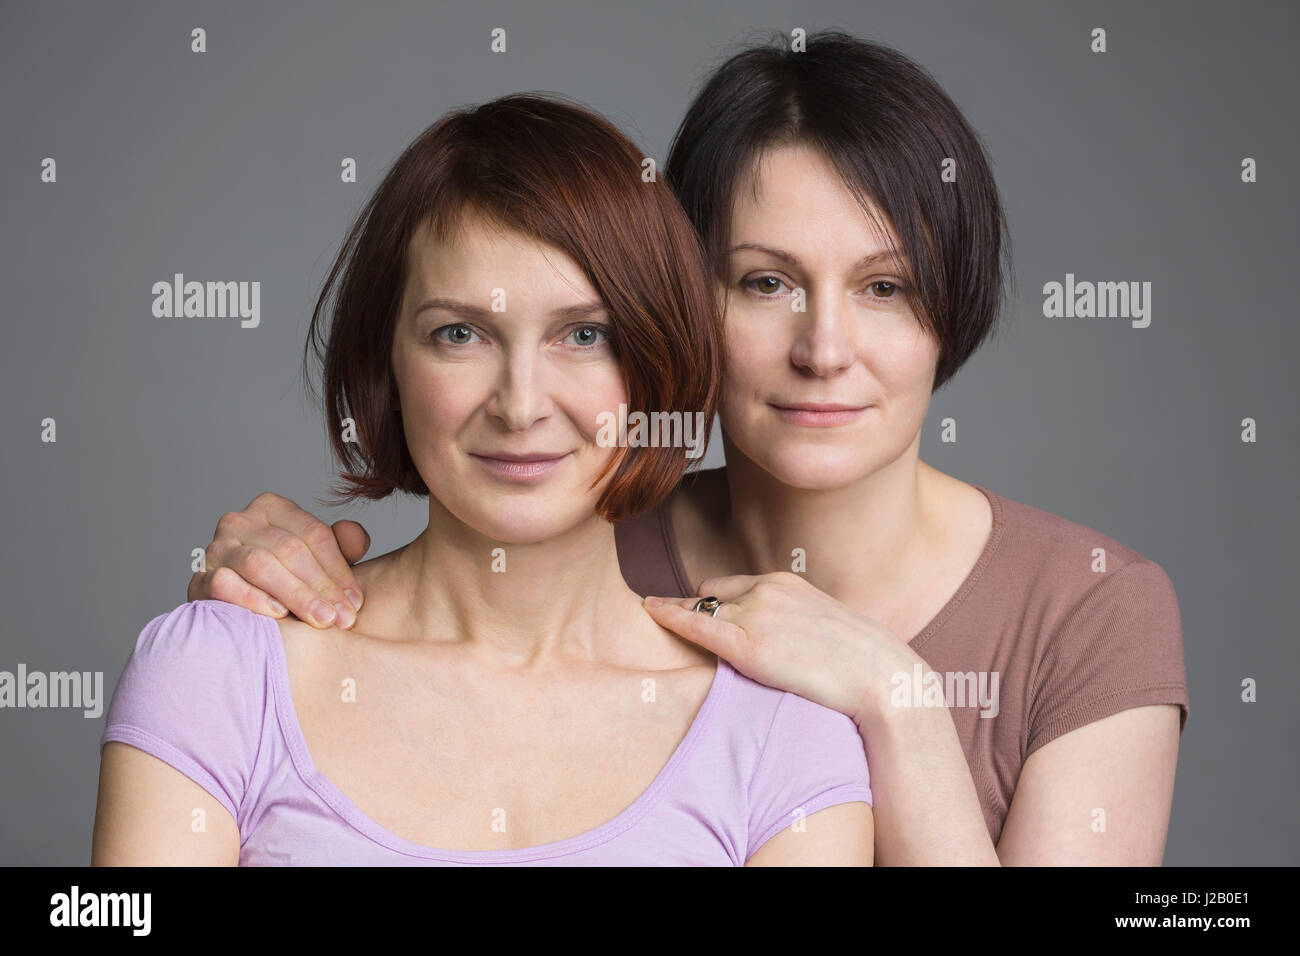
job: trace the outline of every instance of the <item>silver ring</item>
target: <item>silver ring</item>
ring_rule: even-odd
[[[717,611],[725,602],[719,601],[717,597],[713,596],[710,596],[699,599],[694,606],[693,610],[699,612],[708,612],[710,616],[716,618]]]

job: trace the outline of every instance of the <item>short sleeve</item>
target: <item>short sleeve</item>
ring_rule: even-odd
[[[1180,734],[1186,723],[1189,708],[1179,607],[1173,585],[1161,565],[1144,558],[1119,568],[1090,590],[1046,648],[1034,686],[1026,728],[1025,757],[1053,739],[1079,727],[1130,708],[1156,704],[1176,704],[1180,709]]]
[[[765,843],[787,825],[828,807],[849,802],[872,802],[867,761],[862,739],[852,718],[790,693],[784,693],[778,704],[749,788],[748,843],[746,861]]]
[[[258,747],[266,698],[265,641],[238,608],[223,602],[207,600],[187,603],[151,620],[141,632],[117,686],[107,716],[100,747],[110,741],[123,742],[157,757],[199,784],[239,820],[239,809],[247,791]]]

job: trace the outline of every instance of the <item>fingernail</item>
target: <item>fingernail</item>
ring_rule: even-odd
[[[349,588],[344,591],[346,597],[353,606],[355,610],[360,611],[362,603],[362,598],[360,594],[351,588]]]
[[[349,628],[356,622],[356,615],[352,608],[340,603],[334,605],[337,612],[340,624],[344,629]]]
[[[268,598],[268,605],[275,615],[283,615],[287,614],[287,608],[273,598]]]
[[[309,614],[319,626],[323,626],[331,624],[334,620],[336,615],[335,610],[328,604],[320,600],[314,600],[309,608]]]
[[[648,607],[658,607],[664,603],[662,599],[653,596],[645,598],[644,604]]]

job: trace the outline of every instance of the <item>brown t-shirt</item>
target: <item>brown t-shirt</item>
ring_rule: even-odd
[[[1164,703],[1180,705],[1180,733],[1187,721],[1188,701],[1179,610],[1173,586],[1161,566],[1113,539],[1077,523],[977,487],[991,500],[993,519],[991,534],[974,568],[944,608],[908,643],[945,681],[944,693],[974,779],[992,842],[999,839],[1022,766],[1032,752],[1066,732],[1132,707]],[[616,528],[620,566],[630,587],[641,595],[696,596],[696,587],[686,576],[670,518],[670,501]],[[923,699],[926,688],[901,679],[893,692]],[[1097,549],[1104,549],[1104,571],[1100,570]]]

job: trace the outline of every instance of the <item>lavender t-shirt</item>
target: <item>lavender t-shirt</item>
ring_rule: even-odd
[[[750,680],[721,659],[707,697],[682,742],[648,788],[631,805],[597,828],[564,840],[516,850],[453,851],[427,847],[396,836],[369,818],[313,765],[294,710],[282,641],[276,621],[224,602],[206,600],[187,603],[153,619],[143,629],[113,696],[101,742],[120,741],[154,755],[198,783],[230,812],[240,828],[240,865],[743,865],[770,837],[804,817],[835,804],[872,801],[861,736],[850,717]]]

